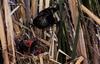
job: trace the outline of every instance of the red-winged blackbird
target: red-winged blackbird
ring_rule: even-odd
[[[54,19],[53,15],[59,8],[57,4],[55,7],[49,7],[41,11],[38,15],[33,21],[33,25],[40,29],[42,29],[52,26],[52,25],[58,23],[55,21],[55,17]]]
[[[39,44],[37,39],[35,38],[33,39],[23,40],[15,39],[16,47],[17,51],[23,54],[31,54],[38,55],[44,52],[44,51],[41,47],[40,49],[41,46]]]
[[[17,39],[15,40],[16,44],[16,48],[20,53],[25,54],[23,53],[28,53],[32,52],[35,48],[36,45],[38,45],[36,41],[36,40],[33,39],[33,40],[28,39],[30,40],[19,40]],[[31,48],[32,48],[32,50],[28,50]]]

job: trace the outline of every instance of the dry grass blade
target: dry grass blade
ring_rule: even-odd
[[[31,10],[31,14],[32,16],[36,16],[37,10],[37,0],[31,0],[31,5],[32,3]]]
[[[12,15],[14,13],[16,13],[14,12],[18,10],[20,6],[18,6],[9,14]]]
[[[50,3],[50,0],[45,0],[45,8],[48,8]]]
[[[2,48],[3,57],[5,60],[4,59],[4,64],[9,64],[9,61],[7,48],[6,42],[7,44],[6,40],[6,36],[5,33],[4,26],[1,13],[1,8],[0,11],[0,37]]]
[[[43,39],[39,38],[37,39],[39,40],[45,44],[49,47],[50,45],[51,44],[47,41]]]
[[[80,56],[76,62],[75,64],[81,64],[84,59],[84,57]]]
[[[100,18],[99,18],[88,9],[83,5],[80,6],[80,7],[83,12],[84,12],[90,17],[98,24],[100,25]]]
[[[39,0],[39,12],[43,10],[43,0]]]
[[[77,45],[77,48],[78,52],[77,50],[78,55],[81,55],[86,58],[84,60],[83,63],[84,64],[88,64],[87,57],[86,48],[84,39],[83,32],[82,28],[80,28],[79,39],[79,41]]]
[[[40,64],[43,64],[43,55],[41,53],[39,56],[40,60]]]
[[[7,39],[9,50],[10,50],[14,51],[12,52],[13,54],[13,63],[16,63],[15,56],[14,41],[14,37],[13,24],[12,19],[10,15],[10,8],[8,2],[8,0],[4,0],[3,2],[5,14],[5,18],[7,29]],[[10,49],[10,47],[11,47],[11,48]]]
[[[50,61],[53,61],[51,62],[58,64],[62,64],[60,62],[53,60],[55,59],[50,59]]]
[[[79,14],[77,6],[77,0],[68,0],[71,11],[71,14],[74,26],[76,27],[77,25],[78,16]],[[75,27],[75,29],[76,29],[76,28]]]

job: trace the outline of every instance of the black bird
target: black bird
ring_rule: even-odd
[[[32,38],[34,39],[29,39],[25,40],[15,39],[16,47],[17,51],[23,54],[31,54],[38,55],[44,52],[44,51],[41,47],[40,49],[41,45],[40,47],[39,42],[37,38]]]
[[[55,17],[54,19],[53,15],[59,8],[59,6],[57,5],[53,7],[49,7],[45,9],[40,12],[39,13],[37,17],[36,16],[34,20],[33,18],[33,25],[40,29],[43,29],[51,26],[57,23],[55,20]]]

